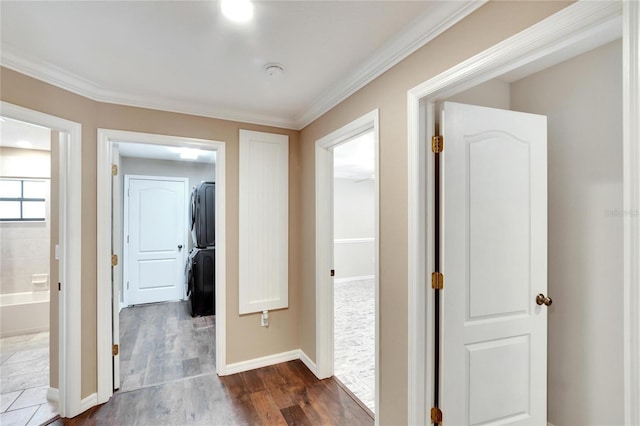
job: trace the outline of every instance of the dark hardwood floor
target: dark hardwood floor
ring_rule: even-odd
[[[333,379],[318,380],[301,361],[293,361],[224,377],[217,377],[214,367],[215,351],[210,345],[213,317],[196,318],[184,317],[184,306],[167,304],[145,307],[152,315],[139,315],[144,309],[129,313],[125,322],[121,322],[121,344],[131,346],[124,357],[127,367],[123,371],[123,379],[131,385],[117,392],[107,403],[93,408],[72,419],[56,419],[52,425],[295,425],[373,425],[374,419]],[[185,334],[195,340],[187,345],[175,345],[176,339],[182,339]],[[165,332],[159,332],[158,324],[165,320],[169,325]],[[199,364],[197,369],[192,368],[191,364]]]

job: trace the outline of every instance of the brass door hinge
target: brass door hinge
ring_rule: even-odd
[[[444,147],[444,137],[442,136],[433,136],[432,139],[432,152],[435,153],[440,153],[443,151]]]
[[[117,266],[118,264],[118,256],[114,254],[113,254],[111,258],[111,262],[112,266]]]
[[[113,176],[117,176],[118,174],[118,167],[115,163],[114,165],[113,163],[111,171]]]
[[[433,407],[430,412],[431,416],[431,423],[436,424],[440,424],[442,421],[442,411],[437,407]]]
[[[433,272],[432,275],[432,288],[440,290],[443,289],[444,277],[442,273],[438,272]]]
[[[112,356],[117,356],[119,353],[119,346],[118,344],[114,344],[113,346],[112,344]]]

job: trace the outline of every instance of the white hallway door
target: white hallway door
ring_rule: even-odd
[[[188,183],[187,179],[151,177],[125,176],[125,251],[126,255],[124,287],[126,305],[132,305],[184,299],[184,277],[187,225],[187,214],[188,202],[186,198]]]
[[[546,117],[537,115],[445,102],[442,116],[444,143],[443,159],[442,238],[442,270],[444,277],[442,305],[441,407],[444,425],[546,424],[547,360],[547,308],[537,294],[547,294],[547,180]]]

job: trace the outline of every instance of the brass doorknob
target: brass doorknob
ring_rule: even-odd
[[[550,306],[552,303],[553,302],[551,298],[549,297],[547,297],[543,294],[538,294],[536,297],[536,303],[539,305],[543,305]]]

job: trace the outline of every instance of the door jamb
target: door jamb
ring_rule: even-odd
[[[216,258],[215,306],[216,312],[216,373],[224,376],[226,369],[226,280],[225,175],[225,142],[183,137],[104,129],[98,129],[97,166],[97,282],[97,369],[98,379],[97,404],[107,402],[113,394],[112,331],[113,312],[111,308],[111,233],[111,152],[113,144],[120,142],[129,142],[191,148],[216,151],[216,219],[215,230],[217,243]]]
[[[374,223],[375,237],[375,314],[375,405],[379,407],[379,153],[378,149],[379,131],[379,111],[376,109],[316,141],[315,146],[315,188],[316,198],[315,202],[316,220],[315,234],[316,240],[316,364],[315,375],[321,379],[333,376],[334,339],[333,332],[333,289],[330,271],[333,266],[332,250],[333,242],[331,233],[326,231],[331,227],[333,212],[333,192],[332,188],[333,168],[333,157],[332,148],[364,132],[372,130],[374,135],[375,214]],[[375,415],[375,423],[379,423],[379,416]]]
[[[82,124],[5,102],[0,102],[2,116],[44,127],[60,132],[59,187],[59,272],[58,281],[62,284],[58,301],[58,325],[59,329],[58,350],[59,365],[58,389],[49,387],[48,395],[53,399],[57,398],[59,414],[63,417],[73,417],[81,412],[81,349],[81,278],[82,258],[81,239],[82,179],[81,158]]]
[[[189,189],[188,178],[176,177],[158,176],[140,175],[128,174],[124,176],[124,190],[123,194],[126,194],[130,184],[130,179],[137,179],[165,181],[182,182],[185,186],[184,214],[185,220],[185,241],[183,244],[184,248],[188,247],[188,243],[189,233],[188,229],[189,221]],[[128,291],[124,287],[124,283],[128,280],[124,279],[129,275],[128,269],[130,262],[129,246],[124,243],[122,251],[123,295],[124,306],[131,306],[128,302]],[[123,216],[122,230],[124,235],[128,235],[129,225],[128,210],[130,206],[126,195],[122,208]],[[184,265],[186,261],[186,256],[187,250],[181,250],[181,259],[180,264]],[[186,286],[182,286],[180,297],[181,300],[186,300]]]
[[[433,168],[433,154],[426,150],[434,129],[434,103],[556,51],[577,41],[600,25],[623,16],[623,146],[625,162],[623,176],[624,232],[625,350],[625,423],[640,424],[640,226],[637,221],[640,208],[640,93],[639,75],[640,71],[638,50],[640,46],[640,4],[632,1],[600,2],[581,1],[571,5],[544,20],[409,90],[407,96],[408,130],[408,271],[409,282],[408,301],[409,342],[408,377],[408,424],[429,424],[425,402],[430,403],[433,393],[428,385],[432,379],[433,356],[427,349],[427,343],[433,338],[432,323],[425,314],[432,304],[432,292],[426,290],[427,273],[434,265],[424,265],[423,258],[429,260],[433,242],[431,237],[432,215],[425,215],[428,205],[432,208],[433,194],[425,178]]]

